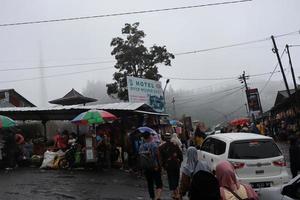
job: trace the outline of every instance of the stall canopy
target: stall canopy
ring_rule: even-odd
[[[50,101],[48,102],[52,104],[65,105],[74,105],[83,104],[85,105],[86,103],[95,102],[98,100],[92,98],[86,97],[81,94],[74,89],[71,90],[71,91],[67,93],[64,97]]]
[[[36,120],[40,121],[59,120],[71,120],[81,113],[93,109],[105,110],[117,115],[115,116],[125,115],[130,112],[133,113],[137,113],[153,115],[159,115],[163,116],[168,114],[160,113],[155,111],[148,105],[144,103],[127,103],[118,103],[102,104],[87,106],[81,106],[77,105],[69,106],[60,106],[48,108],[39,108],[35,107],[29,108],[30,107],[18,108],[14,107],[8,108],[0,108],[0,115],[4,115],[9,117],[15,120]]]
[[[83,106],[76,105],[68,106],[60,106],[48,108],[26,107],[20,107],[0,108],[0,114],[11,118],[15,120],[22,120],[20,121],[32,120],[41,121],[44,127],[44,137],[47,138],[47,121],[54,120],[71,120],[81,113],[92,109],[95,110],[104,110],[112,113],[121,118],[124,116],[127,116],[131,114],[143,114],[163,116],[167,115],[167,114],[155,112],[152,107],[144,103],[133,103],[122,103],[100,104],[99,105]]]

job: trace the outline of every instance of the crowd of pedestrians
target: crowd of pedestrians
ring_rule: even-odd
[[[221,132],[225,133],[228,132],[246,132],[259,134],[269,136],[273,138],[277,141],[288,141],[290,136],[300,135],[299,128],[299,126],[296,119],[293,118],[289,115],[285,115],[279,116],[278,114],[277,118],[268,117],[263,119],[258,120],[250,123],[246,123],[234,126],[230,125],[226,127],[222,128]]]
[[[166,171],[169,188],[173,200],[181,200],[185,195],[191,200],[207,199],[214,200],[229,200],[250,199],[254,200],[258,199],[257,195],[252,188],[248,185],[240,183],[236,178],[233,166],[229,162],[225,161],[220,162],[217,166],[214,174],[206,162],[206,161],[199,159],[197,147],[191,146],[186,151],[187,161],[183,165],[183,155],[181,147],[175,141],[173,134],[165,133],[162,137],[164,141],[160,143],[154,141],[151,134],[146,132],[142,135],[143,141],[139,148],[139,155],[138,159],[142,170],[146,179],[150,199],[155,200],[160,200],[163,188],[162,174]]]

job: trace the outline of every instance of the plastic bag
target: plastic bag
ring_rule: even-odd
[[[42,168],[51,168],[53,167],[53,163],[54,159],[58,154],[57,152],[46,151],[44,154],[44,158],[41,166],[39,167]]]

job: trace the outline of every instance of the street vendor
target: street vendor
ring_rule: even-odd
[[[68,141],[69,135],[67,130],[65,130],[61,133],[59,133],[55,136],[54,141],[55,141],[55,145],[54,146],[59,149],[66,150],[68,147]]]

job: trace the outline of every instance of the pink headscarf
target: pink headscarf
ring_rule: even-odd
[[[238,190],[240,186],[239,182],[237,181],[233,166],[227,161],[222,161],[217,165],[216,170],[216,176],[219,182],[220,187],[227,187],[234,191]]]
[[[237,179],[234,171],[234,167],[227,161],[222,161],[217,165],[216,170],[216,176],[219,182],[219,184],[221,188],[221,195],[224,200],[224,191],[222,188],[226,187],[232,189],[230,190],[235,191],[239,189],[241,184],[239,183]],[[244,184],[242,184],[245,188],[246,189],[248,198],[255,199],[253,200],[258,200],[258,196],[255,191],[251,188],[251,186]]]

